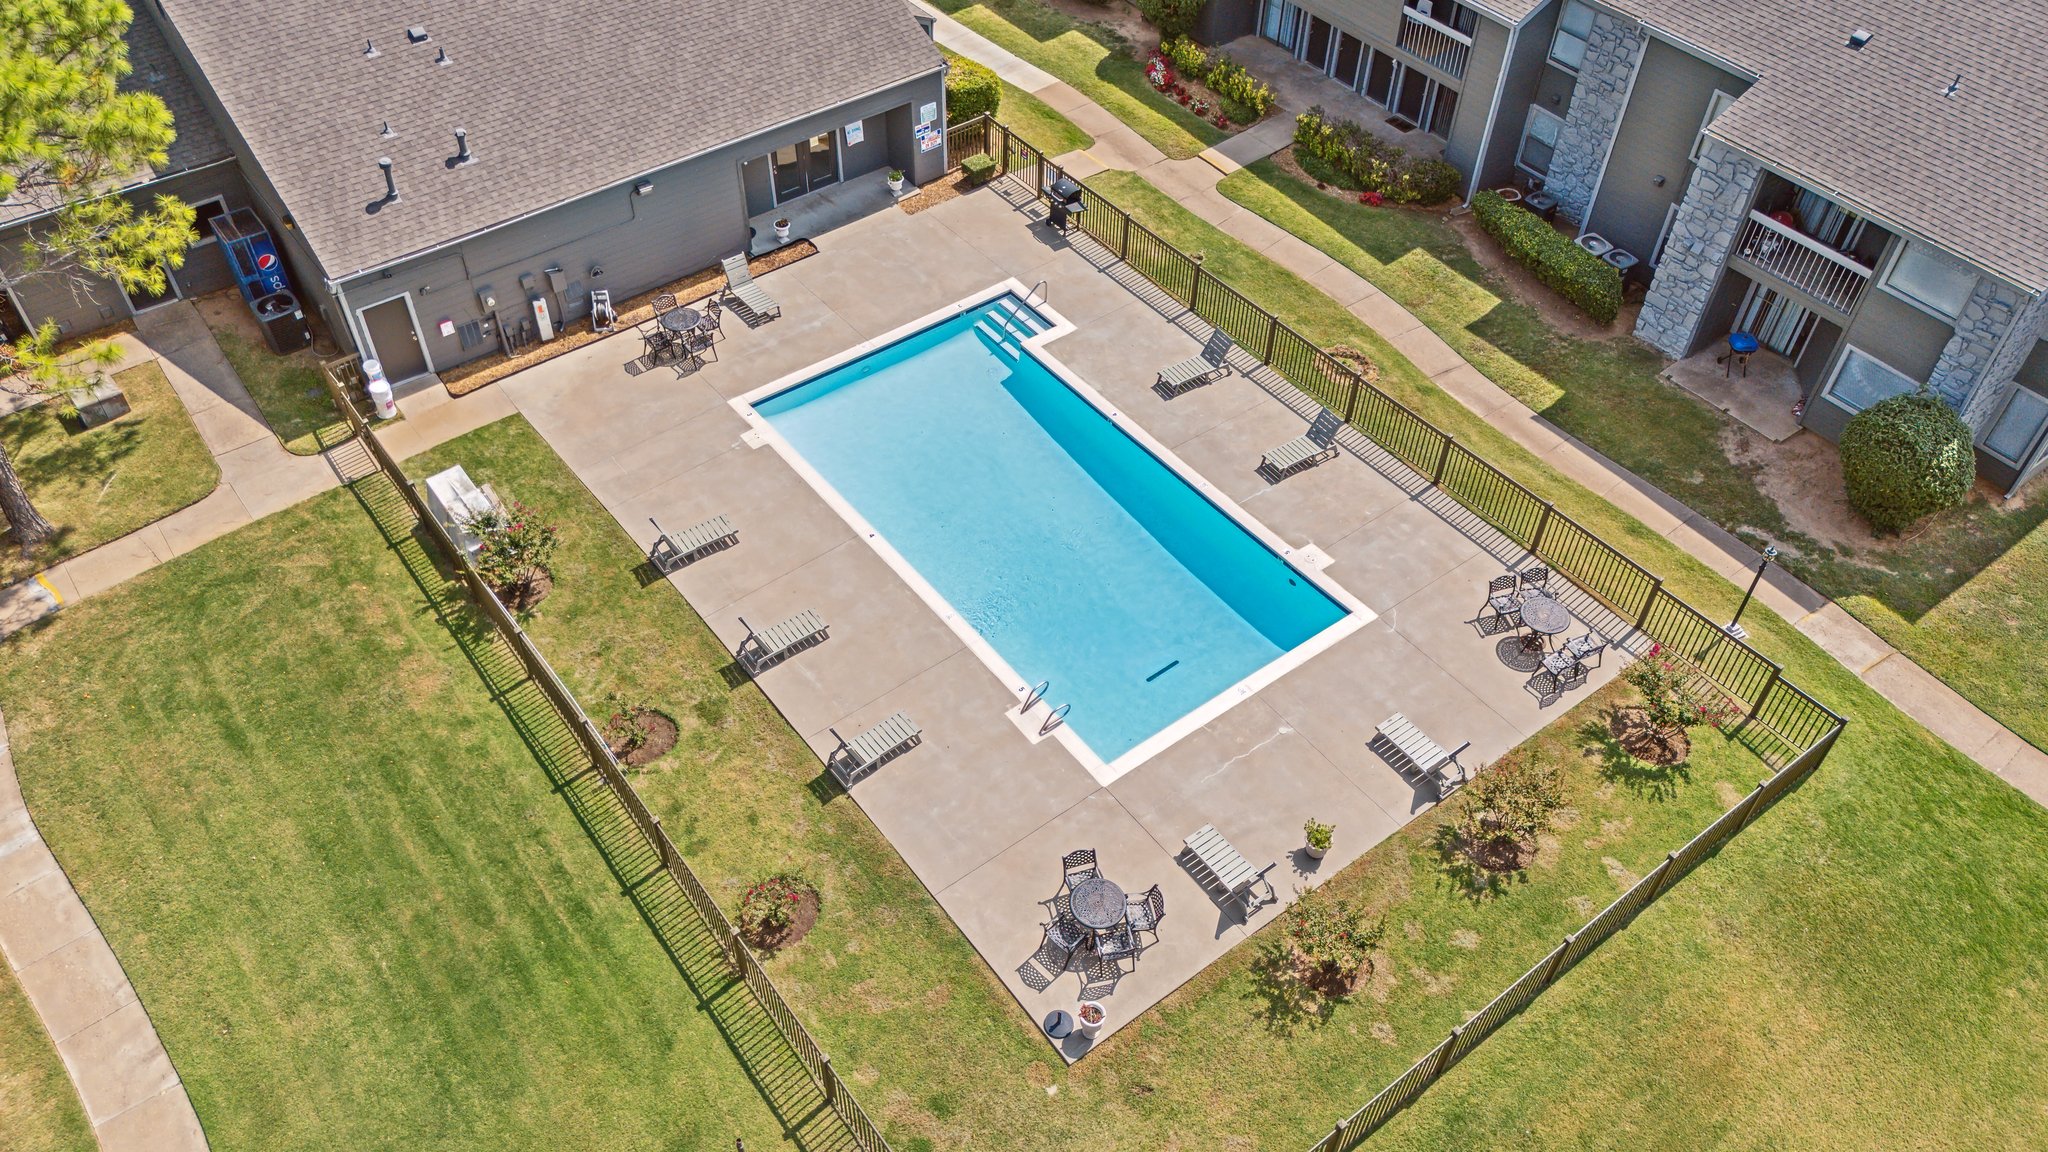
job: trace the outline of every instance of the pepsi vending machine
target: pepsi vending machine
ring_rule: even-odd
[[[244,207],[211,219],[210,225],[221,244],[245,301],[251,308],[271,350],[286,354],[308,346],[312,338],[304,313],[290,287],[282,261],[266,229],[253,211]]]

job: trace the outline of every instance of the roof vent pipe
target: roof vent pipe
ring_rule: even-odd
[[[382,124],[378,137],[385,139],[395,138],[397,134],[391,127],[387,119]]]
[[[1959,72],[1943,92],[1944,98],[1949,98],[1955,96],[1959,91],[1963,77]]]
[[[366,47],[363,53],[364,58],[374,58],[382,55],[376,47],[373,40],[366,40]]]
[[[400,198],[395,183],[392,160],[387,157],[379,157],[377,163],[382,172],[386,185],[386,193],[384,199],[386,203],[397,203]]]
[[[445,66],[451,64],[452,62],[444,47],[439,50],[434,62],[435,64]]]
[[[458,152],[455,158],[455,163],[460,165],[472,163],[474,158],[468,143],[467,133],[464,128],[458,127],[454,130],[458,146]]]

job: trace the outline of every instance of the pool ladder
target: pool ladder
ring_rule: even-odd
[[[1049,680],[1042,680],[1028,692],[1019,710],[1020,715],[1025,714],[1043,698],[1049,689]]]
[[[1026,714],[1035,706],[1046,699],[1046,694],[1049,690],[1049,680],[1042,680],[1027,693],[1019,711],[1020,716]],[[1072,706],[1068,703],[1052,709],[1048,716],[1039,729],[1039,735],[1044,736],[1063,724],[1066,716]]]
[[[1049,305],[1049,289],[1047,280],[1041,279],[1027,292],[1023,302],[1027,305],[1031,305],[1035,296],[1039,305]]]
[[[1063,724],[1066,716],[1072,705],[1068,703],[1060,706],[1052,711],[1039,730],[1041,736],[1045,735]]]

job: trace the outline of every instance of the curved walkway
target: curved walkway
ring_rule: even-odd
[[[194,1152],[208,1148],[200,1124],[171,1060],[120,964],[30,818],[13,769],[4,720],[0,716],[0,948],[27,997],[45,1025],[74,1084],[101,1148],[110,1152]]]
[[[1554,468],[1629,513],[1734,583],[1746,585],[1761,558],[1758,553],[1711,521],[1556,427],[1490,380],[1402,305],[1329,255],[1223,196],[1215,187],[1223,176],[1292,143],[1292,107],[1190,160],[1170,161],[1100,105],[943,14],[927,8],[934,17],[937,42],[990,67],[1011,83],[1034,94],[1098,138],[1094,146],[1053,159],[1080,179],[1110,169],[1134,171],[1193,213],[1308,281],[1364,321],[1449,394]],[[1757,597],[1907,715],[2038,802],[2048,805],[2048,753],[2030,744],[1879,637],[1832,600],[1775,566],[1757,591]]]

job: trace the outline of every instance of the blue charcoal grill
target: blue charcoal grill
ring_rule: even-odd
[[[310,345],[312,338],[303,310],[292,291],[280,255],[263,224],[253,211],[244,207],[211,219],[210,226],[221,244],[244,299],[251,308],[270,348],[279,354],[292,352]]]

